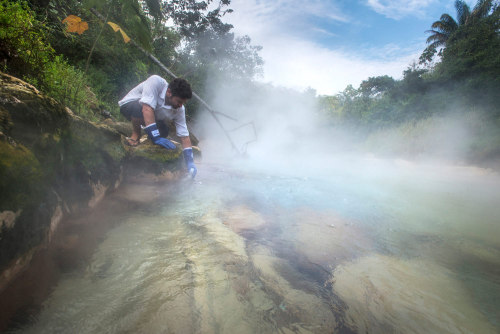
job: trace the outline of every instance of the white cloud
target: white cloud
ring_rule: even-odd
[[[264,80],[278,85],[300,89],[311,87],[317,90],[318,94],[334,94],[344,89],[349,83],[357,87],[361,81],[371,76],[388,75],[398,78],[411,61],[418,58],[418,54],[408,54],[395,59],[387,60],[369,60],[346,53],[327,49],[311,42],[297,39],[282,37],[273,38],[264,48],[262,54],[266,62]]]
[[[376,12],[390,18],[397,20],[407,16],[414,16],[421,17],[425,15],[425,9],[430,5],[437,2],[437,0],[367,0],[367,5],[373,9]]]
[[[333,1],[315,0],[306,1],[292,0],[270,0],[266,1],[256,0],[233,0],[230,7],[234,9],[234,13],[230,14],[227,18],[230,22],[235,23],[236,30],[240,30],[253,37],[252,32],[259,32],[263,29],[274,30],[284,30],[304,24],[311,17],[315,17],[342,23],[350,22],[351,18],[340,10]]]
[[[356,86],[363,80],[371,76],[388,75],[398,78],[412,60],[418,59],[418,52],[423,49],[423,45],[416,45],[411,49],[403,49],[393,44],[374,49],[367,49],[352,51],[329,49],[311,40],[302,38],[303,34],[295,30],[300,25],[298,21],[303,20],[304,15],[315,15],[345,23],[349,21],[349,16],[341,12],[336,6],[334,2],[326,1],[299,2],[298,0],[270,0],[265,2],[258,0],[232,0],[231,5],[235,12],[227,17],[229,22],[233,24],[238,35],[250,35],[253,44],[264,46],[261,55],[265,62],[263,80],[277,85],[300,89],[311,87],[317,90],[318,94],[335,94],[342,90],[349,84]],[[317,27],[309,25],[310,32],[323,33]]]

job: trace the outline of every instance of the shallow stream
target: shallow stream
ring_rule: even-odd
[[[411,164],[406,162],[367,159],[362,162],[367,168],[355,172],[333,168],[323,175],[270,173],[206,163],[199,166],[200,172],[195,182],[149,181],[130,182],[100,205],[98,214],[87,218],[114,222],[93,252],[90,258],[64,273],[50,296],[36,315],[22,321],[9,331],[13,333],[500,333],[500,177],[496,173],[474,168]]]

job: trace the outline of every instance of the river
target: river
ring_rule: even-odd
[[[279,166],[266,170],[252,167],[250,162],[242,161],[229,165],[208,161],[200,163],[197,181],[132,180],[104,201],[88,219],[101,220],[112,226],[101,238],[86,260],[63,273],[55,287],[38,312],[10,327],[10,333],[500,333],[500,176],[492,171],[471,167],[411,163],[407,161],[344,156],[316,170],[297,160],[293,171],[280,172]]]

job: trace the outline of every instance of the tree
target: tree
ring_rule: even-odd
[[[193,38],[209,30],[213,30],[215,33],[220,34],[228,33],[233,27],[232,25],[223,23],[221,17],[233,11],[226,7],[230,5],[230,0],[219,0],[217,7],[211,10],[207,9],[214,0],[201,1],[193,0],[161,0],[162,14],[162,21],[172,20],[182,35],[188,38]]]
[[[446,13],[442,14],[440,20],[434,22],[431,26],[431,30],[426,31],[431,34],[427,39],[427,43],[429,44],[429,48],[436,49],[441,46],[445,46],[448,39],[451,35],[458,28],[458,24],[453,17]],[[462,1],[457,1],[456,4],[461,2]]]
[[[251,80],[262,72],[263,61],[259,54],[261,47],[252,45],[249,36],[238,37],[231,31],[233,26],[222,21],[223,17],[233,11],[228,8],[231,0],[209,0],[205,1],[191,0],[160,0],[160,6],[162,15],[160,21],[154,21],[153,42],[154,52],[163,63],[179,76],[188,80],[195,91],[204,93],[208,80]],[[188,102],[187,109],[192,111],[197,109],[198,103],[193,99]],[[172,39],[172,34],[177,35]],[[166,50],[166,46],[170,51]]]
[[[461,87],[461,95],[467,98],[475,104],[481,104],[492,113],[500,114],[500,98],[498,92],[500,88],[500,7],[496,7],[493,14],[479,21],[473,25],[466,25],[459,28],[448,41],[446,49],[444,49],[441,63],[437,66],[436,75],[440,75],[441,81],[449,82]]]
[[[447,42],[454,32],[455,33],[460,26],[476,24],[479,20],[486,17],[492,13],[492,9],[497,7],[494,4],[494,0],[478,0],[472,11],[464,0],[456,0],[455,5],[457,16],[457,21],[450,15],[445,13],[441,15],[440,20],[434,22],[431,26],[431,30],[425,31],[431,34],[427,39],[428,46],[424,51],[420,58],[420,64],[422,64],[430,62],[439,48],[446,46]]]
[[[422,76],[428,71],[424,69],[418,68],[417,64],[413,63],[403,72],[403,81],[402,79],[403,90],[407,93],[413,94],[414,93],[422,93],[426,90],[426,85]]]
[[[492,15],[472,25],[463,26],[458,29],[448,41],[447,47],[443,52],[443,56],[442,63],[439,68],[441,74],[447,75],[454,78],[487,72],[493,75],[500,75],[500,36],[498,32],[500,28],[500,9],[497,9]]]
[[[105,16],[107,16],[122,27],[129,34],[147,50],[151,50],[152,37],[152,26],[150,18],[160,20],[162,14],[159,10],[160,6],[159,0],[150,0],[146,1],[134,0],[83,0],[82,2],[86,8],[95,8]]]
[[[387,75],[383,75],[385,76],[370,77],[366,80],[362,81],[359,89],[364,96],[372,97],[380,97],[395,87],[396,81],[391,77]]]

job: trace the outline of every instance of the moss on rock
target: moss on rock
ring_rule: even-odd
[[[157,145],[154,145],[151,141],[147,140],[142,143],[136,147],[125,146],[130,156],[136,158],[142,158],[156,162],[161,163],[167,163],[177,159],[180,157],[182,150],[178,144],[176,150],[167,150]]]
[[[138,170],[152,173],[159,174],[165,171],[176,171],[182,168],[182,150],[178,143],[176,150],[167,150],[157,145],[154,145],[150,140],[146,140],[136,147],[127,146],[125,137],[122,136],[122,145],[127,152],[128,160],[130,163],[130,170]]]
[[[0,193],[0,211],[8,210],[17,211],[24,208],[25,204],[33,202],[35,197],[38,200],[43,182],[41,166],[32,152],[22,145],[9,143],[5,137],[0,140],[0,187],[2,190]]]

